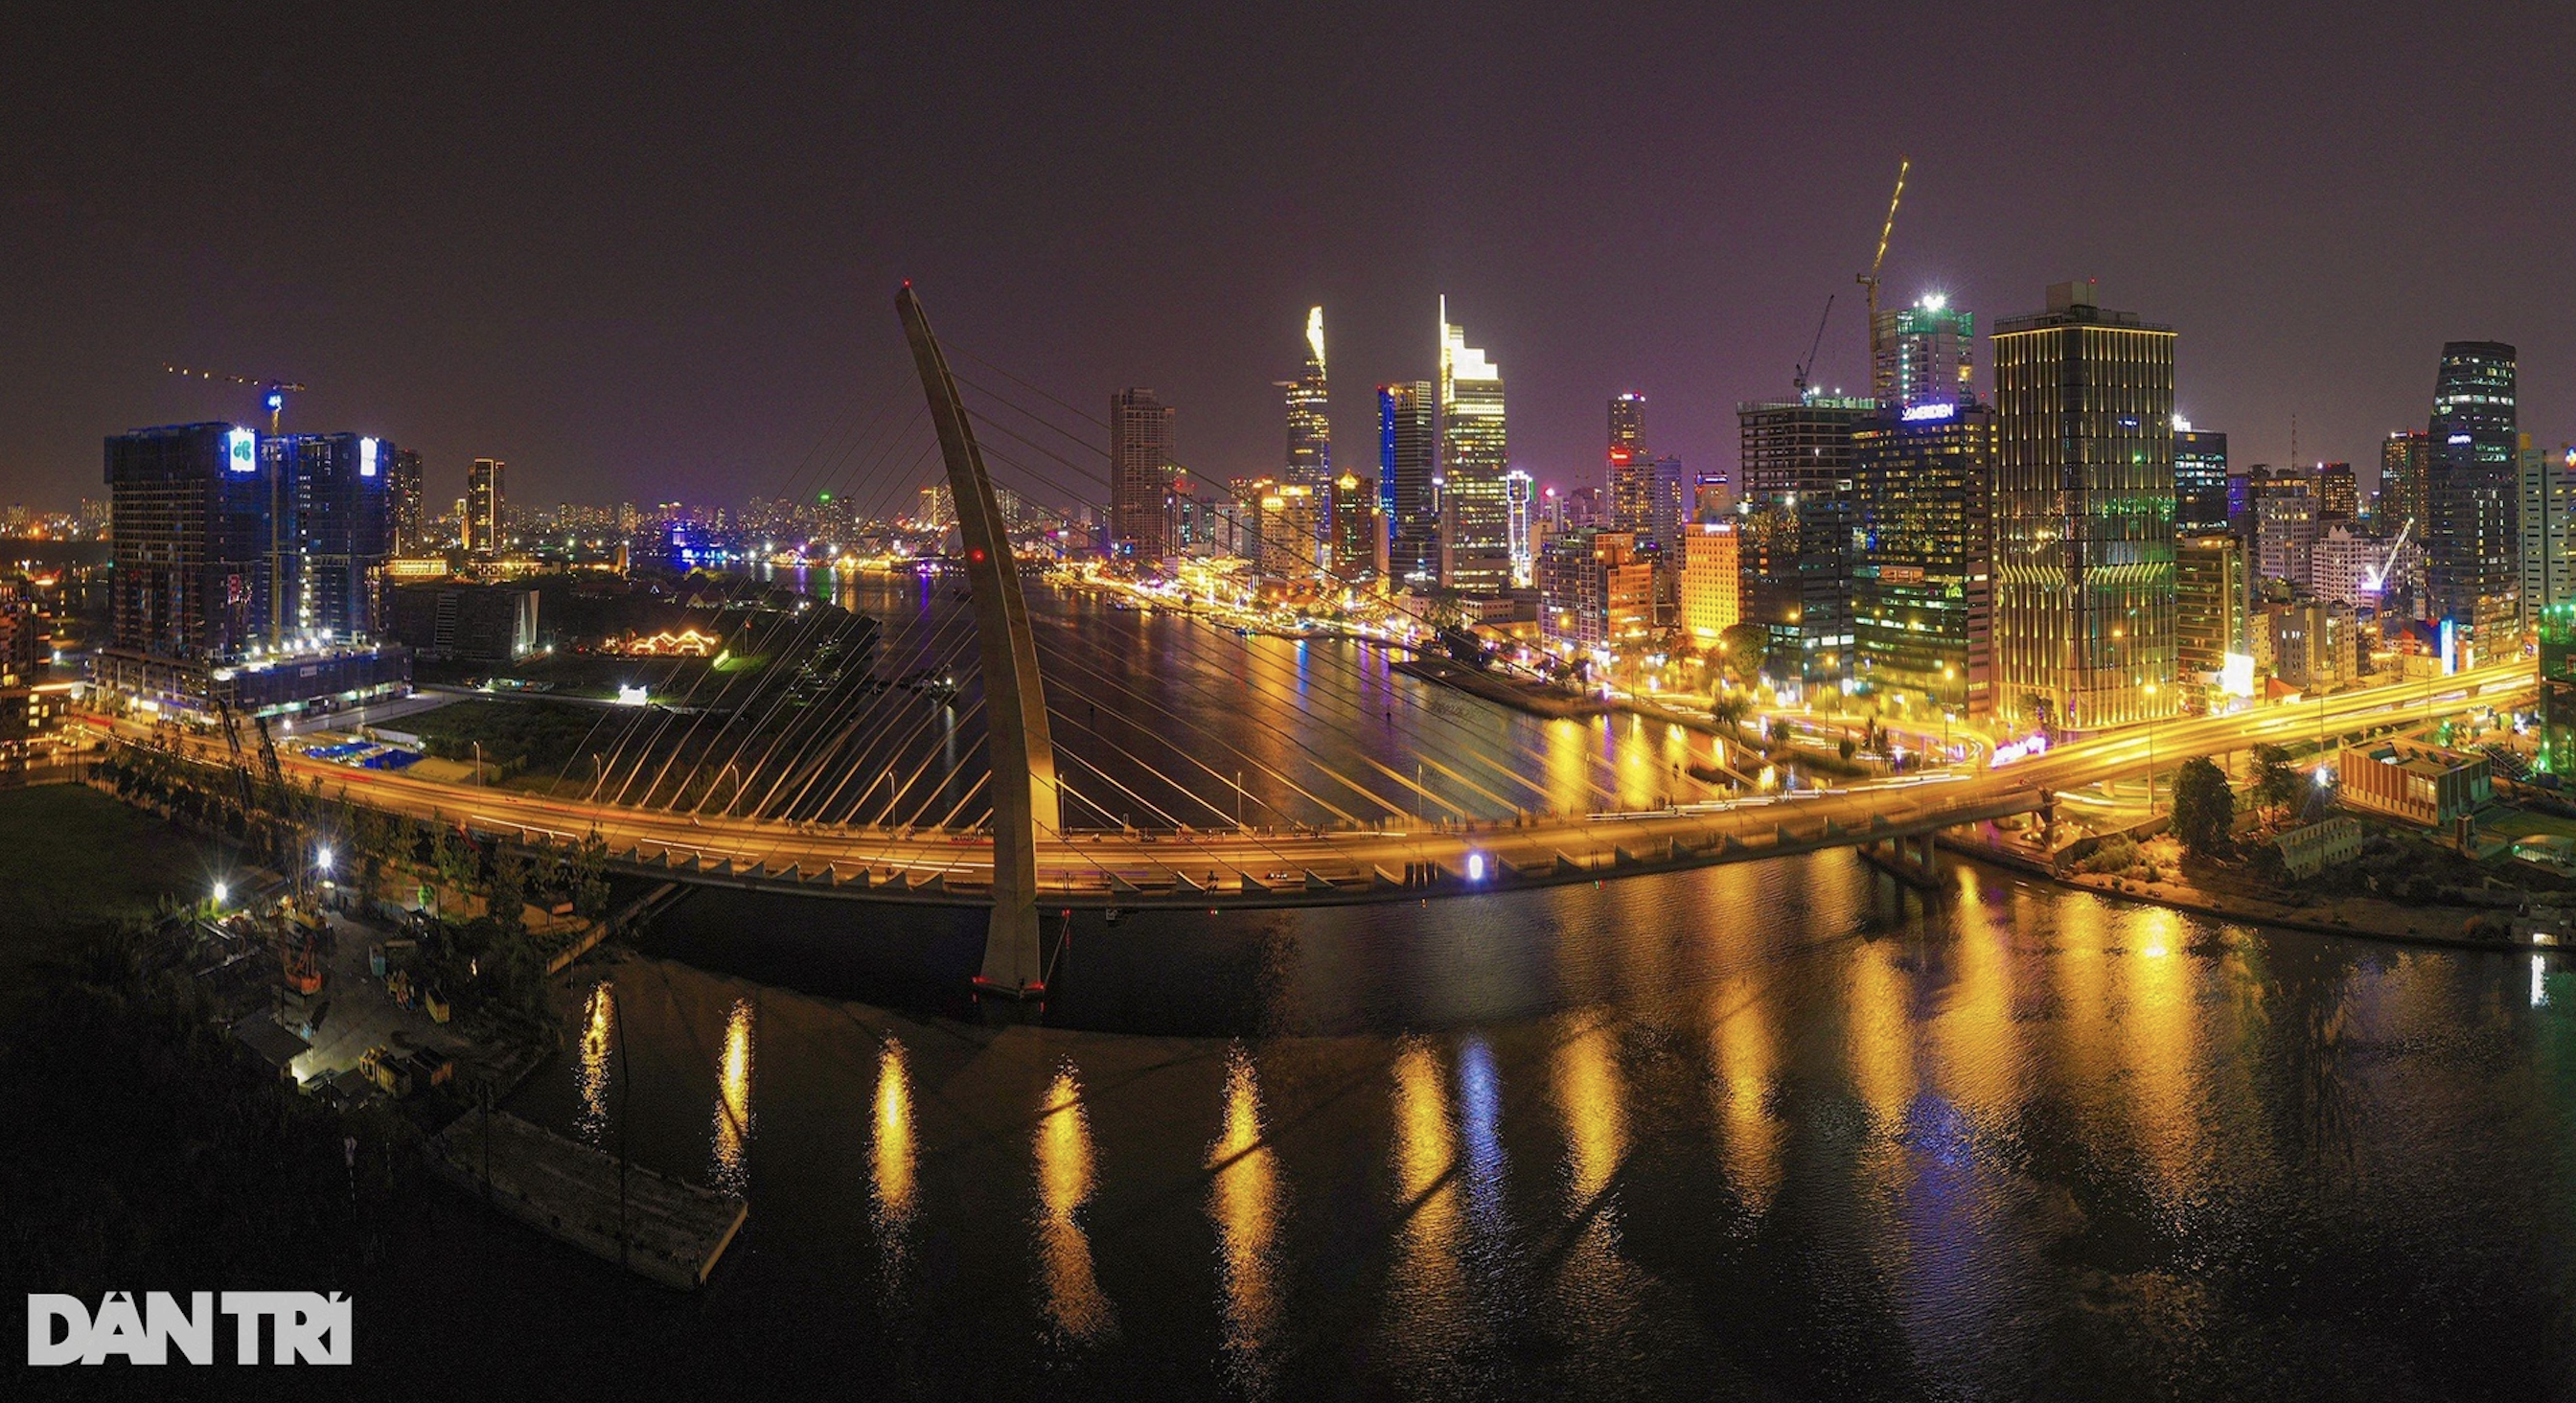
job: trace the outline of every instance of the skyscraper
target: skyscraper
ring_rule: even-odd
[[[1644,395],[1633,391],[1620,393],[1609,401],[1606,458],[1606,494],[1609,529],[1645,536],[1650,534],[1651,502],[1651,460],[1646,435]]]
[[[1630,391],[1614,396],[1609,403],[1607,445],[1612,450],[1627,449],[1633,457],[1645,457],[1648,445],[1645,420],[1646,401],[1642,393]]]
[[[1979,404],[1933,401],[1864,419],[1854,434],[1854,471],[1860,547],[1853,578],[1856,683],[1899,707],[1925,706],[1929,714],[1983,715],[1991,709],[1993,410]]]
[[[1171,551],[1168,503],[1175,410],[1160,403],[1152,389],[1130,388],[1113,393],[1110,404],[1110,527],[1108,553],[1111,560],[1142,571],[1156,570]]]
[[[294,595],[286,604],[291,632],[323,642],[347,644],[385,631],[383,567],[390,553],[390,502],[392,446],[376,438],[342,433],[325,435],[294,435],[262,440],[261,448],[292,493],[297,559],[293,572]]]
[[[2535,622],[2552,606],[2576,603],[2576,547],[2576,523],[2571,523],[2571,513],[2576,513],[2576,447],[2553,453],[2536,446],[2529,434],[2521,434],[2518,458],[2520,535],[2520,604],[2526,622]]]
[[[1331,569],[1342,585],[1364,581],[1375,574],[1383,541],[1383,526],[1373,483],[1345,469],[1333,481],[1329,511],[1332,541]]]
[[[2002,321],[1994,337],[1997,426],[1995,677],[1996,709],[2023,722],[2096,730],[2174,711],[2174,332],[2101,306],[2096,286],[2089,282],[2052,285],[2046,311]]]
[[[2320,519],[2328,521],[2352,521],[2359,515],[2359,495],[2356,475],[2350,463],[2319,463],[2316,473]]]
[[[1881,311],[1873,378],[1874,393],[1881,405],[1898,411],[1929,405],[1969,403],[1974,400],[1973,382],[1974,314],[1948,306],[1945,295],[1924,296],[1914,307]]]
[[[2215,710],[2234,684],[2238,695],[2251,695],[2249,608],[2250,596],[2245,545],[2239,538],[2224,531],[2183,536],[2176,543],[2176,662],[2178,681],[2186,688],[2186,700],[2197,694],[2205,708]],[[2245,658],[2230,675],[2229,655]]]
[[[505,498],[504,475],[505,464],[499,459],[477,458],[470,467],[464,524],[464,543],[476,557],[487,559],[497,556],[501,550]]]
[[[1438,502],[1434,484],[1437,467],[1436,402],[1430,382],[1412,381],[1378,386],[1380,455],[1379,494],[1389,536],[1389,574],[1396,580],[1424,587],[1437,581],[1440,561]]]
[[[1299,378],[1278,384],[1283,391],[1286,416],[1286,455],[1282,481],[1308,488],[1322,508],[1317,525],[1324,541],[1331,537],[1334,474],[1331,467],[1328,393],[1322,307],[1316,306],[1309,309],[1305,331],[1308,354]]]
[[[407,555],[419,553],[426,548],[425,488],[421,455],[415,450],[395,449],[391,456],[387,489],[391,555]]]
[[[2408,520],[2414,522],[2419,539],[2429,520],[2426,496],[2430,438],[2424,431],[2391,431],[2382,447],[2380,498],[2383,510],[2391,527],[2401,529]]]
[[[2513,620],[2519,583],[2516,351],[2511,345],[2491,342],[2451,342],[2443,347],[2428,430],[2425,521],[2422,526],[2429,616],[2469,630],[2483,655],[2494,656],[2501,643],[2481,632]]]
[[[1480,349],[1467,345],[1463,328],[1447,322],[1445,296],[1440,302],[1440,582],[1465,595],[1491,597],[1511,587],[1509,515],[1504,476],[1508,469],[1504,387],[1499,369]]]
[[[105,441],[105,477],[111,495],[112,635],[114,646],[158,658],[201,660],[236,656],[284,636],[273,569],[279,542],[278,518],[290,505],[279,491],[273,464],[263,459],[255,432],[219,422],[140,430]]]
[[[1807,395],[1792,399],[1739,403],[1744,622],[1764,625],[1768,633],[1767,664],[1777,682],[1815,692],[1840,687],[1851,679],[1852,619],[1853,435],[1859,423],[1877,408],[1874,399]]]
[[[1511,582],[1514,587],[1525,587],[1533,583],[1535,563],[1531,513],[1534,481],[1530,474],[1514,468],[1505,474],[1505,494],[1507,502]]]
[[[1705,653],[1718,649],[1725,631],[1741,621],[1741,561],[1738,546],[1738,524],[1732,520],[1712,520],[1696,522],[1685,529],[1680,587],[1680,626],[1685,636]]]
[[[2176,534],[2191,535],[2229,530],[2227,435],[2223,433],[2194,430],[2186,419],[2175,419],[2174,450],[2176,485]]]

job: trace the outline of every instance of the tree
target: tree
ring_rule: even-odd
[[[1725,731],[1729,739],[1740,740],[1742,724],[1749,714],[1751,707],[1749,699],[1740,691],[1722,691],[1712,699],[1711,716]]]
[[[2292,809],[2303,801],[2307,779],[2291,764],[2287,751],[2278,745],[2258,744],[2252,748],[2251,757],[2255,768],[2254,791],[2259,801],[2267,808],[2277,810]]]
[[[1847,734],[1838,741],[1838,754],[1843,761],[1848,762],[1853,760],[1859,748],[1858,743],[1854,738]]]
[[[597,921],[606,914],[610,893],[607,874],[608,846],[600,830],[596,827],[571,851],[571,894],[578,916]]]
[[[1769,725],[1768,734],[1771,743],[1776,746],[1786,746],[1790,741],[1794,730],[1787,719],[1775,717]]]
[[[529,869],[525,856],[515,848],[503,847],[495,854],[488,898],[488,909],[491,918],[504,934],[516,935],[524,928],[524,908],[528,885]]]
[[[2231,848],[2230,832],[2234,815],[2234,795],[2222,771],[2206,757],[2196,757],[2182,764],[2174,783],[2172,827],[2176,837],[2191,855],[2204,858],[2225,855]]]
[[[1720,642],[1722,663],[1725,673],[1740,685],[1751,687],[1758,681],[1767,658],[1768,630],[1761,624],[1737,624],[1723,631]]]

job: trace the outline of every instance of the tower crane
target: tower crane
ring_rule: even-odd
[[[1823,334],[1836,296],[1829,294],[1807,357],[1795,367],[1794,384],[1801,401],[1805,400],[1810,380],[1811,370],[1817,358]]]
[[[1882,341],[1878,310],[1878,299],[1881,280],[1880,274],[1890,242],[1907,175],[1910,170],[1910,157],[1900,155],[1900,168],[1882,232],[1870,270],[1856,276],[1856,281],[1867,290],[1868,337],[1871,356],[1870,368],[1874,384]]]
[[[250,386],[260,391],[263,405],[269,412],[271,437],[276,436],[280,431],[285,398],[289,392],[300,393],[309,389],[305,384],[272,377],[258,377],[165,364],[165,373],[196,379],[221,381]]]
[[[2373,591],[2384,590],[2387,578],[2393,571],[2407,538],[2416,521],[2410,515],[2403,524],[2400,532],[2393,542],[2387,557],[2375,570],[2369,572],[2361,582],[2364,588]]]

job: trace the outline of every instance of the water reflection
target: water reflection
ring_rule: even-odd
[[[911,1085],[906,1049],[900,1040],[889,1036],[880,1048],[871,1140],[871,1220],[880,1248],[881,1281],[889,1293],[899,1288],[910,1249],[911,1233],[916,1212],[916,1148]]]
[[[1113,1309],[1097,1282],[1087,1235],[1077,1216],[1094,1192],[1094,1150],[1080,1086],[1072,1064],[1062,1064],[1047,1091],[1033,1138],[1039,1193],[1036,1223],[1036,1248],[1041,1280],[1041,1305],[1058,1338],[1069,1343],[1092,1344],[1108,1337],[1116,1326]]]
[[[1778,1056],[1770,1021],[1770,1003],[1753,975],[1740,975],[1720,983],[1713,997],[1711,1039],[1716,1079],[1717,1118],[1723,1130],[1722,1153],[1726,1176],[1747,1214],[1756,1217],[1768,1209],[1782,1175],[1783,1129],[1771,1113],[1770,1103]]]
[[[1449,1114],[1439,1060],[1428,1041],[1410,1037],[1398,1048],[1392,1071],[1393,1138],[1391,1148],[1397,1222],[1385,1308],[1389,1349],[1405,1376],[1423,1377],[1455,1355],[1466,1321],[1461,1263],[1462,1214],[1457,1179],[1456,1135]]]
[[[714,1180],[718,1187],[737,1194],[747,1192],[747,1147],[754,1130],[752,1103],[753,1052],[753,1012],[750,1000],[737,998],[730,1009],[719,1066],[719,1093],[713,1116]]]
[[[1228,1373],[1247,1396],[1264,1397],[1272,1391],[1272,1352],[1279,1309],[1275,1276],[1275,1245],[1281,1206],[1281,1183],[1276,1154],[1263,1140],[1260,1098],[1253,1059],[1239,1044],[1229,1050],[1222,1124],[1206,1155],[1213,1172],[1207,1212],[1217,1228],[1224,1354]]]
[[[615,1031],[614,985],[608,981],[595,985],[587,1000],[575,1070],[576,1084],[581,1103],[576,1125],[582,1140],[595,1147],[602,1143],[609,1116],[607,1097],[611,1075],[609,1056]]]
[[[1640,1275],[1621,1255],[1619,1209],[1613,1183],[1629,1151],[1627,1092],[1618,1063],[1615,1023],[1599,1017],[1558,1042],[1551,1070],[1552,1091],[1565,1132],[1565,1211],[1572,1237],[1556,1279],[1565,1331],[1576,1346],[1596,1346],[1618,1337],[1630,1327]]]

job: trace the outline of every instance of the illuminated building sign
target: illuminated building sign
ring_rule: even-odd
[[[359,468],[361,477],[373,477],[377,475],[378,463],[379,441],[371,436],[359,440]]]
[[[2220,678],[2220,688],[2226,695],[2243,698],[2252,698],[2255,687],[2255,660],[2250,655],[2231,652],[2224,655]]]
[[[1958,406],[1948,403],[1933,403],[1911,406],[1902,411],[1902,419],[1909,422],[1940,421],[1955,418]]]
[[[256,467],[256,435],[250,430],[236,428],[227,433],[227,466],[230,471],[238,473],[253,472]]]
[[[2454,674],[2458,669],[2457,634],[2455,620],[2445,618],[2440,621],[2438,629],[2438,646],[2441,674],[2446,676]]]
[[[2456,433],[2448,436],[2447,443],[2453,445],[2459,445],[2471,442],[2471,435],[2464,433]]]

